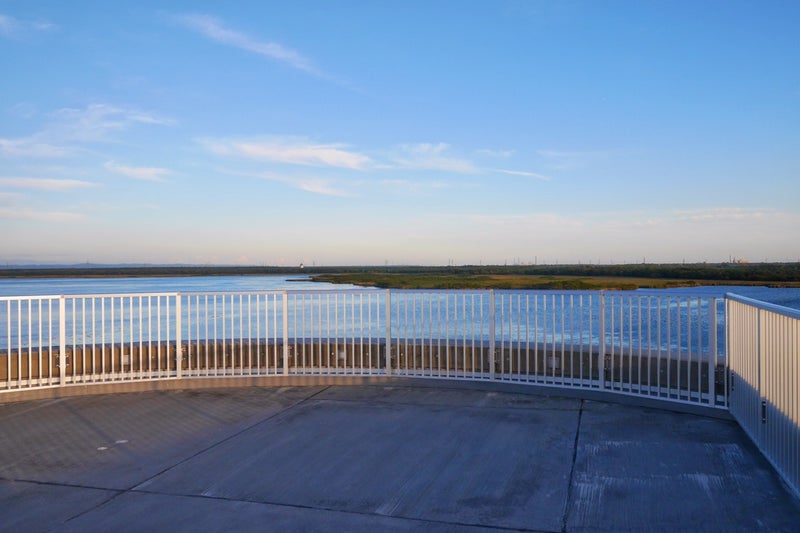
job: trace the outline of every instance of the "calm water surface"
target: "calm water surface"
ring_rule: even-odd
[[[190,276],[186,277],[100,278],[0,279],[0,296],[57,295],[92,294],[163,293],[170,292],[246,292],[290,290],[327,290],[358,288],[352,285],[341,285],[313,282],[304,276]]]
[[[83,294],[156,293],[171,292],[241,292],[295,290],[339,290],[360,288],[353,285],[343,285],[313,282],[303,276],[209,276],[205,277],[103,278],[0,279],[0,296]],[[679,295],[720,296],[730,292],[758,300],[800,310],[800,288],[780,288],[733,286],[716,286],[667,289],[658,290],[659,293]]]
[[[707,351],[712,347],[707,297],[721,297],[728,292],[795,309],[800,309],[800,289],[773,289],[765,287],[696,287],[646,291],[646,297],[629,307],[619,299],[626,292],[608,293],[607,331],[618,344],[624,346],[643,342],[668,348],[683,349],[696,345],[699,352]],[[0,296],[14,296],[181,293],[248,293],[288,290],[306,290],[318,293],[360,287],[310,282],[306,276],[209,276],[203,277],[13,279],[0,281]],[[495,311],[503,324],[495,334],[511,340],[528,338],[530,330],[540,341],[555,342],[581,335],[582,342],[599,343],[599,309],[597,296],[589,293],[504,291],[499,293]],[[483,311],[489,307],[488,295],[474,293],[397,291],[392,299],[394,333],[404,338],[427,337],[459,338],[468,335],[487,340],[491,332]],[[331,299],[311,296],[290,301],[290,310],[304,301],[304,310],[291,324],[292,336],[321,335],[320,331],[310,332],[305,329],[325,327],[330,317],[322,314],[322,307],[334,309],[337,335],[354,335],[364,327],[362,315],[378,317],[384,308],[378,299],[367,298],[366,304],[361,296],[336,296]],[[190,319],[203,320],[196,328],[216,325],[224,330],[229,322],[220,322],[222,315],[238,322],[244,301],[218,296],[185,301],[196,310],[188,314],[184,326],[184,339],[200,334],[188,331]],[[28,313],[42,312],[35,304],[0,304],[0,323],[9,326],[5,341],[0,337],[0,348],[27,331]],[[125,298],[101,304],[117,314],[116,329],[124,327],[119,321],[124,307],[134,318],[140,302]],[[256,300],[260,315],[279,322],[282,310],[277,300]],[[717,340],[719,349],[724,349],[724,307],[718,302]],[[67,308],[66,320],[81,316],[83,303],[72,303]],[[381,320],[376,321],[370,335],[381,336]],[[583,340],[581,326],[591,324],[588,337]],[[24,342],[36,342],[37,327]],[[111,326],[95,325],[98,331]],[[70,340],[77,334],[69,332]],[[651,300],[650,296],[664,297]]]

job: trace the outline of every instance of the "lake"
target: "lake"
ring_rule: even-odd
[[[65,312],[67,339],[72,343],[95,335],[81,332],[86,325],[94,331],[117,335],[127,331],[128,338],[149,323],[166,328],[171,322],[167,299],[133,296],[106,298],[100,302],[80,297],[88,295],[137,295],[178,292],[184,294],[183,338],[197,338],[219,330],[225,338],[239,331],[260,331],[261,322],[268,319],[276,336],[284,312],[292,314],[288,326],[292,336],[384,337],[385,319],[379,317],[386,311],[382,292],[369,288],[357,293],[345,291],[361,287],[313,282],[302,276],[210,276],[198,277],[98,278],[0,279],[0,296],[80,296],[68,299]],[[577,291],[497,291],[493,310],[499,322],[489,320],[490,299],[486,291],[392,291],[391,318],[393,333],[403,338],[474,338],[484,342],[496,337],[515,342],[534,338],[542,342],[574,342],[598,344],[601,323],[600,298],[597,292]],[[694,344],[701,353],[713,349],[713,323],[717,324],[717,347],[724,348],[724,307],[719,300],[713,319],[710,302],[730,291],[753,299],[800,310],[800,289],[775,289],[764,287],[695,287],[640,291],[607,291],[606,296],[606,338],[624,347],[645,343],[669,349],[687,349]],[[41,315],[45,329],[58,325],[48,318],[52,303],[13,304],[9,301],[0,304],[0,347],[10,346],[15,338],[21,346],[36,344],[41,335],[36,320]],[[285,309],[278,291],[295,290]],[[246,296],[273,291],[271,295]]]
[[[295,290],[335,290],[362,289],[353,285],[311,282],[306,276],[200,276],[192,277],[100,278],[0,279],[0,296],[60,295],[89,294],[118,294],[180,292],[186,293],[203,292],[249,292]],[[705,286],[688,288],[660,289],[654,292],[670,295],[720,296],[730,292],[758,300],[795,309],[800,309],[800,288],[772,288],[760,286]]]

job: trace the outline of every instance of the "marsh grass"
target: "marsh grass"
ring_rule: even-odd
[[[404,274],[382,273],[346,273],[344,274],[328,274],[313,276],[314,281],[356,285],[370,287],[404,289],[476,289],[521,290],[529,289],[548,290],[633,290],[639,288],[655,288],[688,287],[715,284],[714,282],[687,280],[622,277],[547,276],[543,275],[472,275],[450,274]]]

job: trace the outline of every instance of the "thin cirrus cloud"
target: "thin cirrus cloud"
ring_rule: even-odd
[[[293,68],[318,77],[324,77],[323,73],[314,65],[312,61],[298,52],[278,43],[261,41],[227,27],[219,20],[211,16],[200,14],[188,14],[176,17],[179,22],[191,29],[216,42],[260,55],[287,65]]]
[[[0,14],[0,36],[10,36],[22,32],[34,31],[39,32],[48,31],[56,27],[54,24],[44,21],[31,21],[33,22],[19,20],[7,15]]]
[[[460,174],[475,174],[496,173],[533,178],[546,181],[551,178],[542,174],[526,171],[497,168],[487,168],[480,166],[468,159],[450,155],[450,145],[446,143],[418,143],[401,145],[391,158],[393,162],[401,168],[439,171]],[[513,155],[514,151],[478,150],[478,154],[494,158],[507,158]]]
[[[492,172],[510,175],[517,176],[534,178],[534,179],[546,181],[550,180],[550,177],[542,174],[526,171],[513,170],[505,169],[488,169]]]
[[[354,170],[362,170],[368,167],[371,160],[366,155],[347,149],[347,145],[331,143],[316,143],[301,139],[213,139],[201,141],[208,150],[219,155],[236,156],[256,160],[295,165],[322,167],[330,167]]]
[[[141,180],[157,182],[164,182],[163,176],[170,174],[169,169],[154,167],[134,167],[119,165],[113,161],[109,161],[104,164],[104,168],[109,171],[118,174],[131,178]]]
[[[543,174],[527,171],[502,168],[489,168],[478,166],[471,160],[453,155],[448,143],[425,143],[403,144],[382,152],[377,158],[370,157],[342,143],[323,143],[311,141],[304,137],[287,137],[204,139],[198,141],[208,151],[217,155],[285,165],[308,166],[326,169],[339,169],[361,171],[380,171],[401,169],[407,171],[433,171],[442,173],[467,175],[500,174],[545,180],[551,179]],[[331,192],[316,185],[302,188],[307,190]]]
[[[69,157],[81,151],[81,145],[87,143],[106,142],[113,139],[114,134],[128,129],[136,124],[161,126],[175,124],[172,120],[155,114],[135,109],[103,104],[91,104],[83,108],[63,108],[48,114],[48,121],[41,130],[30,136],[17,138],[0,138],[0,155],[16,158],[40,158],[47,159]]]
[[[16,21],[11,17],[4,15],[0,14],[0,35],[4,35],[9,34],[14,31],[16,25]]]
[[[472,161],[447,154],[450,148],[447,143],[417,143],[400,145],[390,158],[394,164],[402,168],[432,170],[457,173],[472,174],[480,173],[480,169],[474,165]]]
[[[340,188],[331,180],[323,178],[307,176],[292,176],[283,174],[269,173],[259,173],[251,175],[257,178],[286,184],[294,188],[315,194],[326,196],[341,197],[348,197],[352,196],[350,193]]]
[[[95,183],[80,180],[66,179],[34,178],[28,177],[0,177],[0,186],[5,187],[19,189],[28,189],[50,191],[64,191],[72,189],[85,188],[96,186]]]
[[[6,157],[23,158],[41,158],[45,159],[54,158],[61,158],[70,155],[72,151],[67,147],[54,144],[43,140],[35,136],[12,139],[0,138],[0,154]]]
[[[716,207],[718,208],[678,210],[673,210],[668,213],[669,217],[676,220],[694,223],[704,223],[712,221],[718,222],[731,221],[752,221],[756,219],[769,219],[774,220],[789,219],[793,218],[795,223],[800,222],[800,216],[787,214],[774,209],[750,207]]]
[[[223,174],[252,178],[281,183],[296,189],[319,195],[337,197],[349,197],[353,196],[350,192],[340,187],[335,180],[317,176],[299,175],[293,175],[285,173],[269,172],[243,172],[238,170],[227,168],[220,168],[216,170]]]
[[[480,149],[475,152],[481,156],[495,158],[509,158],[516,153],[512,150],[483,149]]]
[[[173,125],[174,121],[149,112],[106,104],[91,104],[83,108],[63,108],[51,114],[54,121],[46,130],[46,134],[60,139],[72,141],[93,141],[104,140],[113,132],[124,130],[135,124],[154,125]]]
[[[29,221],[58,222],[72,222],[86,219],[85,215],[79,213],[38,211],[29,209],[7,208],[0,207],[0,219],[22,220]]]

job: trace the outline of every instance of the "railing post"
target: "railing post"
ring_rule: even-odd
[[[285,290],[283,293],[283,373],[288,376],[289,372],[289,337],[288,339],[289,331],[289,303],[288,294]]]
[[[385,356],[385,369],[387,375],[392,375],[391,346],[391,338],[392,340],[391,325],[392,320],[391,311],[391,290],[385,290],[386,298],[385,308],[386,318]]]
[[[489,351],[490,373],[490,379],[495,380],[495,362],[496,356],[495,352],[496,348],[496,341],[495,337],[496,333],[495,316],[495,295],[494,290],[489,290],[489,336],[490,340]]]
[[[182,378],[182,357],[183,353],[182,346],[182,336],[181,332],[182,326],[182,298],[180,293],[176,293],[175,314],[175,322],[176,332],[175,336],[176,340],[176,374],[177,378]]]
[[[598,333],[599,339],[598,362],[599,386],[600,390],[605,388],[605,304],[605,291],[600,290],[598,297],[599,316]]]
[[[59,298],[59,384],[64,385],[66,381],[66,362],[67,358],[66,351],[67,346],[66,335],[66,297],[62,294]]]
[[[717,346],[717,308],[718,302],[717,298],[712,297],[709,304],[711,308],[710,318],[709,322],[710,334],[709,346],[710,353],[708,359],[709,368],[708,373],[709,406],[714,407],[716,404],[716,370],[718,361]]]
[[[759,308],[757,316],[757,336],[758,346],[757,350],[758,378],[758,389],[759,399],[762,406],[761,422],[758,426],[759,447],[763,445],[765,438],[765,430],[764,425],[766,422],[766,412],[765,408],[766,396],[765,392],[766,386],[765,358],[766,346],[765,348],[766,339],[763,331],[764,325],[764,318],[767,312]]]

